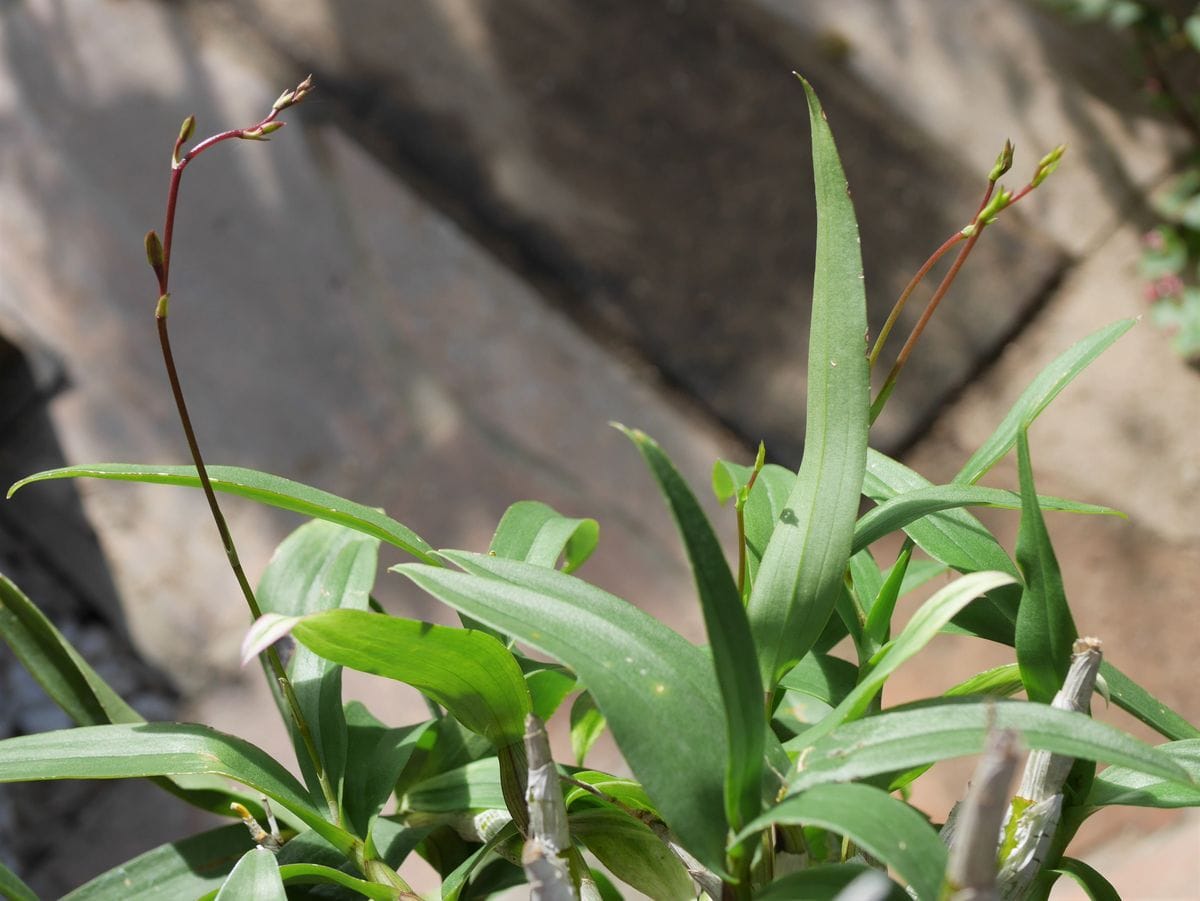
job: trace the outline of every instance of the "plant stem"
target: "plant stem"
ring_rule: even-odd
[[[183,171],[189,163],[205,150],[226,140],[262,133],[263,126],[270,124],[285,106],[277,103],[269,115],[250,128],[226,131],[202,141],[181,157],[178,152],[189,136],[194,120],[189,118],[176,141],[173,155],[160,258],[151,257],[151,264],[158,279],[159,297],[155,314],[160,346],[178,415],[197,474],[229,563],[253,618],[258,620],[262,612],[245,572],[207,471],[187,406],[171,346],[168,326],[170,262],[178,197]],[[307,753],[332,818],[341,825],[342,817],[337,797],[323,765],[310,729],[278,653],[272,646],[265,652],[269,669],[281,688],[292,720]],[[293,95],[302,97],[306,89],[298,89]]]

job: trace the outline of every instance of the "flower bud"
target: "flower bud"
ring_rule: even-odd
[[[163,246],[158,236],[154,230],[149,230],[145,237],[145,248],[148,262],[151,267],[157,274],[161,271],[163,264]]]
[[[178,144],[181,145],[187,142],[192,136],[194,132],[196,123],[195,116],[190,114],[182,123],[179,131]]]
[[[1036,187],[1042,183],[1058,166],[1061,159],[1066,149],[1066,145],[1060,145],[1043,157],[1039,163],[1031,182],[1032,187]]]
[[[989,175],[989,181],[993,183],[997,181],[1006,173],[1010,170],[1013,162],[1014,147],[1010,140],[1006,140],[1004,147],[998,156],[995,164]]]
[[[290,90],[285,90],[274,103],[272,109],[275,111],[281,111],[294,103],[294,91]]]

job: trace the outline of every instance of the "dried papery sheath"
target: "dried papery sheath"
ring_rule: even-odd
[[[1004,832],[1001,866],[997,879],[999,897],[1006,900],[1023,898],[1044,864],[1044,857],[1058,825],[1063,801],[1063,786],[1075,759],[1040,750],[1030,753],[1017,795],[1013,800]],[[1051,707],[1085,713],[1090,704],[1102,658],[1101,643],[1097,638],[1080,638],[1074,643],[1072,661],[1062,689],[1056,694]]]
[[[954,807],[941,832],[941,838],[950,846],[950,858],[947,870],[947,880],[951,901],[989,901],[996,898],[997,848],[1002,824],[1008,808],[1009,792],[1018,761],[1018,738],[1014,731],[989,732],[987,744],[972,779],[966,798]]]
[[[557,770],[552,757],[544,724],[539,718],[531,714],[526,717],[524,740],[528,764],[528,785],[526,793],[530,833],[522,854],[522,863],[531,887],[531,900],[536,901],[578,901],[566,853],[571,845],[564,798]]]

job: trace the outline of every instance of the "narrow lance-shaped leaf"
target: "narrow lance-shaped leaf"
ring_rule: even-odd
[[[622,428],[642,455],[665,496],[683,539],[697,588],[722,699],[729,752],[725,783],[726,813],[734,830],[757,815],[761,808],[766,722],[762,685],[756,664],[755,646],[742,599],[714,531],[687,484],[657,443],[640,431]]]
[[[109,779],[198,774],[222,775],[257,790],[286,809],[278,813],[290,821],[303,823],[348,855],[360,844],[356,838],[325,819],[312,804],[303,786],[275,760],[251,743],[200,725],[172,723],[149,723],[83,727],[0,740],[0,782],[58,779]]]
[[[1066,599],[1061,576],[1036,496],[1029,452],[1027,433],[1022,429],[1018,434],[1018,462],[1021,486],[1022,514],[1016,549],[1017,560],[1024,576],[1024,589],[1016,621],[1015,647],[1022,678],[1028,697],[1035,702],[1050,703],[1062,684],[1070,665],[1072,644],[1078,636]]]
[[[18,876],[2,863],[0,863],[0,894],[12,901],[39,901],[38,896]]]
[[[439,600],[570,666],[592,693],[626,759],[671,828],[708,868],[724,873],[727,826],[722,797],[727,753],[722,703],[710,655],[628,603],[582,581],[553,570],[460,551],[444,551],[443,555],[468,573],[410,564],[395,568]]]
[[[1103,661],[1100,670],[1101,692],[1121,708],[1169,739],[1176,740],[1200,738],[1200,730],[1109,662]]]
[[[1193,739],[1159,745],[1158,750],[1172,759],[1191,775],[1194,784],[1185,785],[1124,766],[1110,766],[1096,776],[1089,793],[1085,806],[1123,805],[1161,808],[1200,807],[1200,740]]]
[[[906,882],[919,900],[938,901],[948,856],[946,849],[924,816],[905,803],[874,787],[854,784],[836,785],[830,784],[817,786],[801,794],[787,798],[748,826],[744,833],[753,833],[773,824],[819,826],[847,837],[873,857],[883,862]]]
[[[1120,895],[1112,885],[1096,870],[1084,862],[1064,856],[1050,872],[1065,875],[1072,879],[1084,890],[1091,901],[1121,901]]]
[[[1133,326],[1137,320],[1125,319],[1112,323],[1073,345],[1041,371],[1018,399],[995,431],[966,463],[953,481],[960,484],[974,483],[1004,457],[1017,440],[1017,433],[1028,426],[1071,381],[1106,349]]]
[[[803,82],[809,104],[818,223],[808,366],[805,449],[796,484],[763,556],[747,607],[764,685],[770,687],[811,648],[825,626],[837,598],[850,548],[864,472],[868,430],[869,378],[864,339],[867,329],[865,296],[858,230],[844,174],[824,113],[812,88]]]
[[[430,546],[410,529],[375,508],[343,499],[330,493],[277,476],[239,467],[211,465],[207,469],[213,489],[314,518],[336,523],[377,538],[401,549],[418,559],[434,565],[438,562]],[[8,497],[26,485],[41,481],[65,478],[89,478],[182,486],[196,488],[201,486],[195,468],[190,466],[127,464],[110,463],[75,466],[44,471],[24,478],[10,487]]]
[[[857,552],[889,534],[931,514],[945,510],[973,506],[992,507],[1006,509],[1022,509],[1021,495],[1007,490],[977,486],[955,485],[944,485],[916,489],[893,497],[863,515],[856,525],[852,549]],[[1042,509],[1083,514],[1124,516],[1119,511],[1105,506],[1088,504],[1055,497],[1037,495],[1037,501]]]
[[[788,782],[790,792],[802,791],[814,785],[863,779],[898,772],[941,760],[981,753],[989,728],[1016,730],[1027,747],[1072,757],[1123,766],[1187,786],[1193,784],[1187,770],[1167,754],[1085,714],[1024,702],[989,699],[931,704],[912,709],[887,712],[862,720],[845,723],[815,743],[803,734],[785,744],[790,750],[803,751]]]
[[[15,584],[0,574],[0,633],[16,657],[60,708],[79,726],[144,723],[144,718],[118,695],[95,671],[47,618]],[[192,806],[224,816],[230,816],[230,802],[235,801],[257,810],[258,800],[231,788],[222,778],[202,776],[177,777],[168,775],[151,780],[159,786]]]
[[[257,598],[263,611],[288,616],[301,616],[325,609],[340,608],[366,610],[377,567],[378,540],[327,522],[313,520],[295,531],[279,545],[260,582]],[[346,757],[346,728],[342,699],[341,667],[300,646],[291,654],[287,668],[299,707],[310,729],[320,760],[340,800]],[[324,797],[300,735],[292,725],[292,739],[300,764],[315,799]],[[284,709],[286,723],[293,723]],[[270,671],[266,677],[274,685]]]

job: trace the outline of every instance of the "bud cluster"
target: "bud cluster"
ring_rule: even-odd
[[[310,73],[295,89],[284,91],[272,106],[273,111],[278,112],[283,110],[300,102],[311,90],[313,86],[312,75]]]

